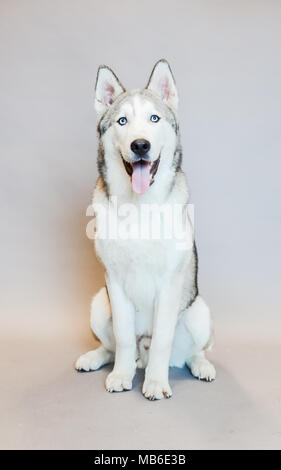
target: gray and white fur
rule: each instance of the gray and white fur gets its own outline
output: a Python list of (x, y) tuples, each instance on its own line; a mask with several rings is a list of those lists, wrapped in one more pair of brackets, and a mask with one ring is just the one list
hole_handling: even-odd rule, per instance
[[(111, 392), (131, 389), (136, 367), (145, 368), (145, 377), (142, 390), (145, 397), (151, 400), (171, 397), (172, 393), (168, 378), (169, 366), (181, 367), (188, 366), (195, 377), (209, 381), (213, 380), (216, 374), (214, 366), (205, 358), (205, 352), (212, 346), (212, 323), (209, 308), (198, 292), (197, 279), (198, 262), (192, 224), (188, 220), (187, 241), (189, 250), (178, 250), (177, 239), (167, 239), (161, 234), (160, 239), (106, 239), (97, 235), (95, 242), (96, 253), (105, 268), (105, 286), (93, 298), (91, 312), (91, 327), (101, 344), (98, 348), (83, 355), (76, 362), (77, 370), (95, 370), (108, 363), (114, 362), (113, 369), (106, 378), (105, 389)], [(98, 117), (98, 133), (99, 139), (98, 162), (99, 178), (93, 195), (93, 206), (102, 207), (109, 218), (114, 215), (111, 200), (112, 196), (116, 197), (118, 209), (129, 203), (138, 209), (144, 204), (157, 204), (165, 208), (178, 204), (187, 205), (189, 197), (186, 179), (181, 167), (182, 156), (178, 120), (178, 95), (174, 79), (167, 61), (161, 59), (154, 67), (146, 88), (126, 91), (112, 70), (102, 65), (98, 71), (95, 93), (95, 106)], [(98, 233), (104, 222), (97, 211), (96, 218)], [(122, 222), (122, 216), (116, 223)]]

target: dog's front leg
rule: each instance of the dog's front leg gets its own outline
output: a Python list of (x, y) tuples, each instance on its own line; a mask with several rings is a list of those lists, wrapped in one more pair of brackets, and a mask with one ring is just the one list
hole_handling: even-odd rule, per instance
[(111, 279), (107, 278), (107, 285), (111, 304), (113, 323), (113, 330), (116, 342), (115, 359), (114, 367), (111, 373), (106, 377), (106, 390), (110, 392), (117, 391), (130, 390), (132, 387), (132, 381), (135, 374), (136, 366), (136, 347), (135, 324), (135, 312), (132, 304), (125, 294), (122, 288), (115, 279)]
[(163, 285), (155, 306), (152, 340), (151, 343), (148, 363), (145, 374), (145, 380), (143, 386), (143, 393), (145, 397), (151, 400), (160, 399), (164, 397), (168, 398), (173, 394), (169, 385), (168, 378), (169, 363), (175, 328), (179, 311), (181, 294), (182, 294), (182, 280), (180, 275), (176, 280), (170, 280)]

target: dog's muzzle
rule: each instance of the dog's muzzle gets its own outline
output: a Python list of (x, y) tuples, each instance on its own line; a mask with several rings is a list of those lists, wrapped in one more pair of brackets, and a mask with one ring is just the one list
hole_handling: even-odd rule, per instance
[(145, 139), (135, 139), (131, 144), (131, 149), (134, 154), (135, 155), (139, 157), (144, 157), (149, 151), (151, 147), (150, 142)]
[(152, 162), (145, 157), (147, 156), (135, 158), (133, 162), (131, 163), (127, 161), (122, 157), (123, 164), (127, 173), (131, 178), (132, 186), (134, 191), (138, 194), (144, 194), (148, 189), (154, 182), (154, 178), (157, 172), (159, 166), (160, 158), (160, 154), (158, 159)]

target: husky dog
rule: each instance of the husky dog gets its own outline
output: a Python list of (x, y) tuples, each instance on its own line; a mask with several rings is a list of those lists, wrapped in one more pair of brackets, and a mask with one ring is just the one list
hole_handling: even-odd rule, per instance
[[(98, 348), (83, 355), (76, 361), (76, 370), (95, 370), (108, 363), (114, 362), (113, 369), (106, 378), (105, 387), (108, 392), (130, 390), (137, 366), (146, 370), (142, 391), (145, 397), (151, 400), (171, 397), (172, 393), (168, 379), (169, 366), (182, 367), (187, 365), (194, 377), (210, 381), (216, 378), (215, 367), (205, 358), (205, 351), (212, 346), (212, 324), (209, 308), (198, 293), (197, 280), (197, 256), (192, 225), (188, 218), (187, 240), (189, 248), (185, 250), (178, 249), (177, 239), (166, 239), (162, 236), (158, 239), (128, 239), (99, 237), (99, 229), (96, 234), (95, 243), (96, 253), (105, 268), (105, 286), (94, 297), (91, 308), (91, 328), (101, 344)], [(158, 204), (167, 209), (175, 204), (186, 205), (189, 197), (186, 179), (181, 167), (181, 152), (177, 112), (178, 106), (178, 95), (172, 72), (166, 60), (160, 60), (154, 67), (146, 88), (126, 91), (112, 70), (105, 66), (100, 66), (97, 76), (95, 92), (95, 106), (98, 117), (99, 150), (98, 155), (99, 178), (94, 193), (93, 204), (103, 208), (109, 219), (112, 215), (112, 196), (116, 198), (118, 208), (130, 204), (137, 208), (144, 204)], [(97, 228), (103, 225), (102, 218), (97, 210), (96, 217)], [(121, 223), (122, 215), (118, 213), (117, 224)]]

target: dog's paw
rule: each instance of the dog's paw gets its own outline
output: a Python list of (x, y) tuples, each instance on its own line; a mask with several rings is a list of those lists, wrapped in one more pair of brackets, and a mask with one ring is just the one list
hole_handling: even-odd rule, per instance
[(164, 398), (170, 398), (172, 395), (172, 391), (170, 387), (168, 382), (163, 381), (149, 380), (145, 380), (143, 386), (142, 392), (145, 397), (150, 400), (158, 400)]
[(132, 389), (132, 377), (128, 375), (121, 374), (113, 372), (112, 372), (106, 377), (105, 387), (108, 392), (118, 392)]
[(99, 353), (95, 350), (91, 351), (90, 351), (85, 354), (81, 355), (78, 359), (75, 364), (75, 368), (79, 371), (91, 371), (99, 369), (103, 364), (103, 359)]
[(216, 377), (216, 371), (214, 366), (208, 360), (204, 358), (205, 359), (199, 358), (201, 359), (196, 359), (191, 363), (190, 368), (192, 375), (200, 380), (213, 381)]

